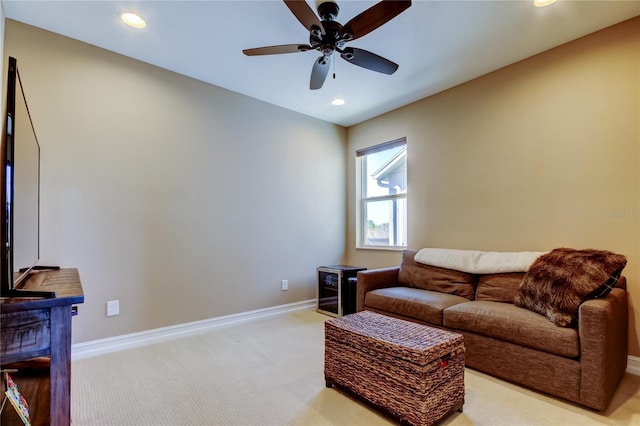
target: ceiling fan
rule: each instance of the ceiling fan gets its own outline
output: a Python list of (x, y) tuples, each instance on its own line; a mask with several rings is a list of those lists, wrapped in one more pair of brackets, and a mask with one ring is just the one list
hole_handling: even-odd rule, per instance
[(392, 74), (398, 69), (398, 64), (366, 50), (357, 48), (345, 47), (345, 43), (361, 37), (369, 33), (383, 25), (411, 6), (411, 0), (383, 0), (358, 15), (343, 25), (335, 20), (339, 11), (339, 7), (334, 1), (320, 0), (316, 1), (319, 18), (305, 0), (284, 0), (284, 2), (298, 20), (310, 33), (309, 44), (293, 44), (262, 47), (242, 50), (244, 54), (249, 56), (291, 53), (317, 50), (322, 54), (315, 62), (312, 69), (310, 81), (310, 90), (316, 90), (322, 87), (329, 71), (334, 51), (338, 52), (342, 58), (351, 63), (370, 70), (386, 74)]

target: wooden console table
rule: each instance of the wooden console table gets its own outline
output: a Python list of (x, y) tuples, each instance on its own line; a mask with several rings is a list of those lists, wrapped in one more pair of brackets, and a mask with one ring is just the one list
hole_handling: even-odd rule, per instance
[[(31, 408), (35, 397), (39, 407), (48, 405), (48, 409), (40, 409), (35, 413), (30, 412), (33, 425), (45, 424), (67, 426), (71, 424), (70, 396), (71, 372), (71, 319), (77, 309), (74, 305), (84, 302), (84, 296), (77, 268), (34, 272), (19, 289), (26, 290), (53, 291), (57, 294), (55, 298), (31, 298), (13, 297), (0, 299), (0, 315), (1, 333), (0, 364), (3, 366), (40, 357), (50, 357), (48, 380), (49, 384), (48, 401), (40, 401), (48, 395), (30, 395), (25, 393), (17, 380), (15, 380)], [(14, 409), (6, 406), (5, 411)], [(49, 418), (41, 418), (46, 416), (48, 410)]]

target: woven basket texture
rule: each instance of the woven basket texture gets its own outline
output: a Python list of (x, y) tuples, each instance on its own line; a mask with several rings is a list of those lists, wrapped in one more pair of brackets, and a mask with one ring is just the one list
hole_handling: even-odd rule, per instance
[(455, 333), (370, 312), (365, 311), (334, 319), (325, 322), (325, 379), (342, 386), (389, 412), (404, 422), (422, 426), (431, 425), (439, 421), (455, 407), (461, 407), (464, 402), (464, 349), (462, 335)]

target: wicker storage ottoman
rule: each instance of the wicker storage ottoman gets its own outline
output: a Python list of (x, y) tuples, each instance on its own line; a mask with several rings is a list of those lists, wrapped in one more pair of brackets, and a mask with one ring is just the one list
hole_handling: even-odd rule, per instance
[(442, 420), (455, 410), (461, 411), (464, 403), (464, 356), (463, 335), (367, 311), (325, 321), (325, 365), (324, 369), (326, 384), (329, 388), (335, 384), (344, 387), (403, 421), (415, 425), (432, 425)]

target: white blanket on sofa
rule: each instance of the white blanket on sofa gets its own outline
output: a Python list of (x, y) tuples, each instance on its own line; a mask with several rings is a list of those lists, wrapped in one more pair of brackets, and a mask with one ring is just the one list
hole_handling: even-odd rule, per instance
[(432, 248), (423, 248), (416, 253), (414, 260), (419, 263), (439, 267), (457, 270), (469, 273), (482, 274), (494, 273), (527, 272), (532, 263), (546, 252), (490, 252), (467, 250)]

